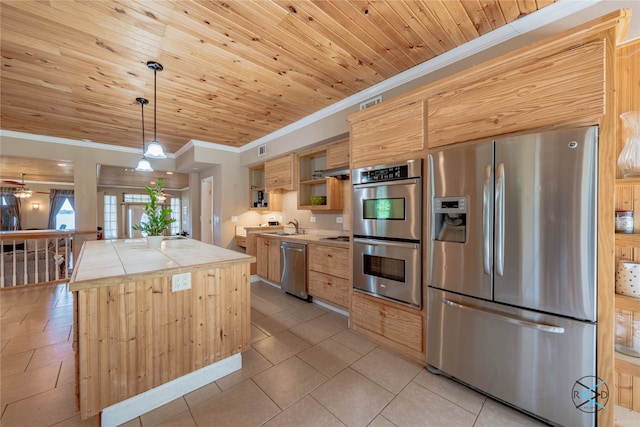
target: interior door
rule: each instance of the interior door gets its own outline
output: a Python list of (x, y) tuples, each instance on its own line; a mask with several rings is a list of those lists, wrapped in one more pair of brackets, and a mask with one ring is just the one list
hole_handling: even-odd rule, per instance
[(209, 177), (201, 180), (201, 241), (205, 243), (214, 244), (213, 197), (213, 177)]
[[(486, 299), (492, 299), (492, 260), (493, 170), (493, 140), (483, 140), (429, 154), (431, 191), (430, 204), (430, 230), (432, 237), (432, 268), (429, 277), (429, 286)], [(447, 226), (447, 221), (451, 219), (444, 214), (436, 214), (434, 201), (438, 198), (465, 199), (466, 213), (460, 219), (465, 228), (461, 233), (455, 232), (456, 238), (448, 240)]]

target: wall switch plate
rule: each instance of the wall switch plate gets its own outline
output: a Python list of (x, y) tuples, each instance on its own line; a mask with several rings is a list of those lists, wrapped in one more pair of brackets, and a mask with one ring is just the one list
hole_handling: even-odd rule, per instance
[(234, 223), (238, 222), (238, 216), (231, 216), (231, 222)]
[(336, 218), (336, 223), (341, 224), (343, 223), (343, 217), (339, 216), (337, 217)]
[(181, 291), (191, 289), (191, 272), (188, 273), (176, 274), (172, 276), (172, 292)]
[(310, 222), (313, 223), (317, 222), (316, 221), (316, 217), (312, 216), (310, 218)]

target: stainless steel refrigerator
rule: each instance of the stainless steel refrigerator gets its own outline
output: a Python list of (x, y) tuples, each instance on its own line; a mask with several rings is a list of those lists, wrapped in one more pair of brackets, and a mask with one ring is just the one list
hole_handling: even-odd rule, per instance
[(427, 213), (432, 237), (427, 251), (428, 279), (427, 361), (431, 371), (446, 374), (518, 408), (554, 424), (566, 426), (594, 426), (597, 407), (593, 398), (598, 390), (584, 391), (582, 382), (593, 384), (596, 373), (596, 293), (597, 130), (596, 126), (484, 140), (444, 149), (429, 156), (430, 207)]

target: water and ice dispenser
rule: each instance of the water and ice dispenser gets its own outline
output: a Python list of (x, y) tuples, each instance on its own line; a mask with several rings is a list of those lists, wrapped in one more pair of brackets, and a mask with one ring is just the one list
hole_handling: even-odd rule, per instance
[(450, 197), (434, 198), (434, 230), (435, 240), (441, 241), (466, 243), (467, 237), (467, 210), (468, 200), (464, 195), (459, 197)]

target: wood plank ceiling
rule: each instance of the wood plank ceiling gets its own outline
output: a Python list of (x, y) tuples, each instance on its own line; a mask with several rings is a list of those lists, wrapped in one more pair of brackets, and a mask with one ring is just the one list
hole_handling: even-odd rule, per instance
[(8, 130), (137, 148), (142, 146), (140, 105), (134, 99), (145, 96), (151, 102), (145, 109), (146, 143), (153, 139), (153, 72), (145, 66), (148, 60), (160, 61), (165, 70), (157, 74), (157, 138), (168, 152), (175, 152), (192, 139), (239, 147), (451, 49), (554, 2), (550, 0), (296, 1), (277, 0), (247, 1), (145, 1), (141, 0), (61, 1), (4, 0), (0, 3), (2, 67), (1, 80), (1, 128)]

